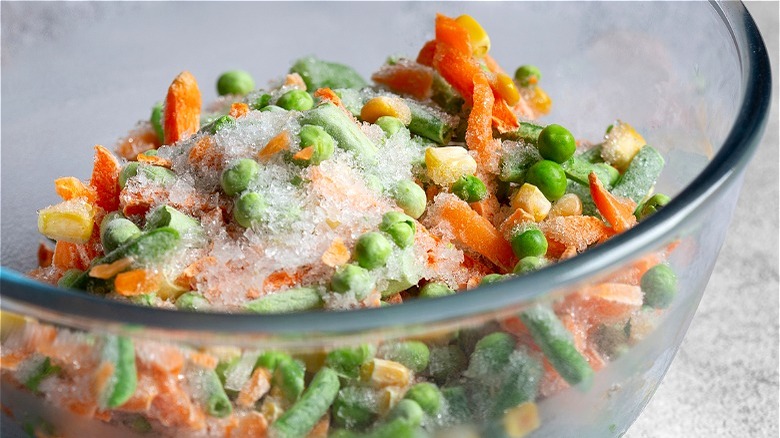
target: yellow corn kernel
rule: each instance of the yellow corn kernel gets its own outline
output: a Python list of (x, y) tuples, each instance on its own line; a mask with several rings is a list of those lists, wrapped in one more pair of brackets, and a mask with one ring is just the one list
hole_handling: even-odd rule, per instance
[(91, 236), (94, 223), (94, 208), (82, 198), (77, 198), (71, 200), (62, 202), (39, 211), (38, 220), (38, 228), (39, 232), (49, 238), (57, 241), (61, 240), (73, 243), (86, 243)]
[(325, 364), (326, 359), (328, 353), (324, 350), (320, 350), (316, 351), (307, 351), (309, 352), (295, 354), (294, 358), (303, 362), (307, 371), (311, 373), (315, 373), (321, 369)]
[(530, 95), (528, 99), (528, 103), (532, 110), (540, 115), (544, 115), (549, 113), (551, 109), (552, 101), (548, 94), (538, 85), (533, 87), (532, 85)]
[(605, 161), (616, 168), (621, 172), (625, 171), (631, 161), (636, 154), (646, 143), (645, 139), (629, 124), (618, 120), (613, 125), (611, 130), (606, 134), (604, 142), (602, 146), (601, 155)]
[(540, 426), (540, 421), (536, 404), (532, 402), (525, 402), (517, 406), (508, 410), (504, 416), (504, 426), (507, 436), (513, 438), (523, 438), (535, 430)]
[(390, 96), (380, 96), (371, 99), (364, 104), (361, 110), (360, 116), (362, 120), (371, 123), (375, 123), (378, 118), (384, 116), (389, 116), (397, 118), (405, 125), (409, 125), (411, 121), (411, 112), (409, 107), (401, 98)]
[(182, 294), (188, 290), (180, 286), (169, 280), (168, 275), (161, 275), (159, 279), (159, 288), (157, 292), (156, 292), (159, 297), (164, 300), (172, 300), (178, 298)]
[(533, 216), (535, 221), (539, 222), (545, 219), (550, 212), (552, 204), (536, 186), (528, 183), (524, 183), (511, 199), (511, 206), (514, 210), (520, 208), (529, 213)]
[(5, 341), (12, 332), (23, 327), (25, 323), (25, 318), (20, 315), (6, 311), (0, 311), (0, 340)]
[(457, 23), (467, 30), (472, 48), (473, 55), (478, 58), (482, 57), (488, 53), (491, 45), (489, 36), (482, 26), (474, 18), (469, 15), (462, 15), (456, 18)]
[(405, 393), (404, 388), (392, 386), (388, 386), (379, 390), (377, 404), (378, 412), (380, 416), (384, 416), (391, 411), (394, 406), (402, 399)]
[(520, 94), (518, 89), (515, 84), (513, 79), (505, 73), (498, 73), (496, 76), (496, 87), (498, 92), (505, 101), (511, 106), (517, 104), (520, 98)]
[(286, 403), (283, 395), (279, 387), (274, 386), (264, 398), (259, 411), (264, 415), (268, 422), (272, 423), (282, 415), (286, 409)]
[(403, 365), (397, 362), (375, 358), (361, 366), (361, 378), (377, 388), (381, 388), (393, 386), (400, 387), (407, 387), (411, 380), (411, 371)]
[(448, 186), (458, 180), (461, 176), (468, 175), (472, 175), (476, 172), (477, 166), (476, 162), (466, 149), (458, 146), (450, 146), (448, 147), (430, 147), (426, 150), (425, 159), (428, 177), (436, 184), (440, 186)]
[(579, 197), (575, 194), (571, 193), (567, 193), (554, 203), (547, 217), (570, 216), (582, 215), (582, 203)]

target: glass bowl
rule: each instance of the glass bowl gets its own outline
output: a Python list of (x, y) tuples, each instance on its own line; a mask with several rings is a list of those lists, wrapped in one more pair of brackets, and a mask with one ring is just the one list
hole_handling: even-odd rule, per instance
[[(94, 346), (117, 334), (134, 342), (139, 376), (151, 368), (162, 351), (185, 358), (189, 368), (198, 352), (225, 361), (271, 350), (286, 351), (305, 362), (311, 375), (334, 348), (414, 339), (427, 344), (431, 363), (417, 373), (448, 389), (441, 412), (424, 420), (428, 435), (441, 436), (523, 436), (527, 429), (535, 436), (619, 436), (625, 432), (652, 396), (677, 351), (705, 288), (732, 215), (745, 166), (759, 140), (768, 115), (771, 79), (767, 53), (753, 21), (741, 3), (670, 2), (592, 3), (393, 3), (275, 3), (18, 4), (4, 10), (2, 145), (2, 310), (24, 316), (24, 322), (3, 317), (3, 347), (56, 327), (63, 343), (73, 342), (80, 347), (55, 359), (89, 366)], [(581, 139), (599, 140), (605, 126), (617, 118), (631, 122), (668, 161), (655, 189), (673, 196), (672, 203), (634, 228), (580, 255), (522, 277), (453, 296), (375, 309), (265, 316), (175, 312), (124, 304), (37, 283), (21, 274), (35, 266), (36, 209), (56, 202), (50, 182), (59, 175), (87, 176), (93, 142), (110, 145), (148, 111), (176, 73), (186, 68), (201, 78), (215, 78), (224, 70), (240, 66), (260, 78), (277, 78), (293, 59), (308, 54), (351, 64), (367, 77), (391, 53), (414, 55), (421, 43), (431, 37), (434, 12), (474, 15), (491, 34), (494, 58), (508, 68), (530, 62), (540, 67), (555, 109), (545, 122), (564, 124)], [(236, 418), (180, 418), (168, 412), (187, 403), (173, 398), (150, 400), (146, 410), (101, 411), (73, 379), (53, 377), (34, 395), (16, 382), (20, 372), (4, 355), (2, 383), (3, 427), (3, 437), (21, 434), (20, 425), (40, 431), (55, 429), (57, 436), (138, 436), (220, 436)], [(532, 357), (525, 379), (538, 387), (538, 394), (501, 406), (508, 380), (493, 380), (468, 357), (481, 337), (497, 330), (509, 334), (522, 354), (492, 370), (503, 379), (525, 358)], [(555, 310), (589, 367), (597, 371), (590, 377), (561, 379), (555, 360), (542, 359), (537, 336), (525, 327), (540, 308)], [(665, 310), (627, 306), (594, 293), (605, 284), (637, 285), (641, 272), (664, 259), (678, 277), (678, 294)], [(369, 369), (367, 380), (380, 416), (399, 400), (407, 383), (376, 382)], [(5, 33), (14, 16), (23, 15), (49, 31), (26, 33), (17, 26)], [(612, 322), (591, 323), (591, 312), (616, 312)], [(191, 375), (182, 370), (174, 384), (197, 389)], [(273, 420), (275, 406), (261, 402), (256, 407)], [(459, 388), (465, 388), (465, 414), (459, 404)], [(441, 372), (460, 360), (463, 369)]]

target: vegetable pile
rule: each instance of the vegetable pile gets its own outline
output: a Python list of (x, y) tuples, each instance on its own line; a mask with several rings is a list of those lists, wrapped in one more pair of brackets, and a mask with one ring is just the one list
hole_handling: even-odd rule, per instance
[[(40, 266), (29, 275), (45, 282), (143, 305), (202, 311), (274, 313), (319, 309), (334, 310), (395, 305), (411, 299), (433, 299), (526, 274), (582, 252), (630, 228), (668, 203), (668, 196), (651, 193), (665, 161), (627, 122), (614, 121), (599, 144), (580, 143), (564, 126), (533, 121), (551, 111), (551, 99), (540, 86), (541, 72), (531, 65), (520, 66), (511, 78), (489, 54), (490, 38), (476, 20), (466, 15), (455, 18), (437, 15), (434, 39), (424, 44), (416, 59), (390, 58), (372, 77), (373, 87), (350, 67), (309, 57), (296, 61), (284, 79), (261, 90), (246, 71), (225, 72), (217, 81), (218, 101), (204, 108), (197, 80), (187, 71), (174, 78), (162, 103), (117, 146), (117, 156), (97, 145), (93, 172), (88, 183), (69, 176), (54, 181), (62, 202), (39, 211), (38, 229), (57, 244), (39, 247)], [(214, 436), (406, 436), (469, 424), (487, 424), (484, 434), (522, 437), (540, 426), (535, 402), (572, 384), (586, 390), (594, 372), (644, 336), (659, 310), (670, 306), (677, 289), (676, 277), (664, 261), (672, 247), (637, 261), (608, 281), (575, 292), (550, 306), (537, 304), (493, 327), (467, 330), (432, 341), (408, 340), (335, 349), (326, 353), (295, 355), (274, 351), (197, 349), (118, 337), (84, 334), (26, 322), (3, 336), (2, 374), (70, 411), (146, 431), (186, 434), (197, 429)]]

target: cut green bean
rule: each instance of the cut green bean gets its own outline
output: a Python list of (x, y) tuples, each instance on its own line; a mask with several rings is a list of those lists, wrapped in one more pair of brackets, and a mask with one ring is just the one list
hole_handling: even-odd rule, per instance
[(118, 180), (120, 188), (125, 188), (127, 181), (131, 178), (137, 176), (140, 171), (145, 178), (158, 184), (166, 186), (172, 184), (176, 181), (176, 174), (169, 169), (159, 166), (143, 164), (136, 161), (127, 163), (120, 172)]
[(348, 116), (332, 103), (327, 103), (319, 105), (315, 108), (304, 113), (301, 120), (301, 124), (308, 124), (320, 126), (337, 142), (337, 146), (342, 149), (354, 153), (356, 157), (370, 164), (375, 161), (377, 150), (372, 142)]
[(573, 156), (561, 164), (567, 177), (585, 186), (589, 186), (589, 182), (588, 177), (590, 173), (595, 172), (602, 183), (608, 190), (613, 187), (620, 177), (619, 171), (613, 167), (606, 163), (591, 163), (579, 156)]
[(321, 308), (323, 304), (321, 295), (317, 289), (308, 287), (300, 287), (287, 290), (279, 293), (269, 294), (249, 302), (244, 305), (245, 309), (255, 313), (269, 314), (270, 313), (286, 313), (316, 309)]
[(428, 347), (425, 343), (418, 341), (403, 341), (399, 342), (389, 342), (380, 346), (378, 353), (384, 359), (400, 363), (416, 373), (420, 373), (427, 368), (430, 358), (430, 351)]
[(655, 184), (664, 166), (664, 160), (660, 153), (654, 148), (648, 145), (644, 145), (631, 161), (628, 167), (620, 179), (614, 186), (611, 191), (613, 195), (620, 197), (629, 198), (639, 204), (648, 194)]
[(276, 351), (268, 351), (262, 353), (258, 358), (255, 365), (255, 368), (262, 367), (268, 370), (273, 373), (277, 367), (280, 362), (287, 360), (291, 360), (291, 357), (287, 354), (282, 352)]
[(670, 197), (661, 193), (657, 193), (651, 197), (637, 207), (634, 213), (637, 219), (638, 220), (642, 220), (660, 210), (671, 201)]
[(364, 79), (353, 69), (345, 65), (337, 63), (320, 60), (314, 57), (305, 57), (296, 61), (290, 69), (290, 73), (298, 73), (303, 79), (307, 87), (307, 91), (313, 92), (320, 88), (327, 88), (336, 89), (340, 88), (353, 89), (361, 89), (368, 85)]
[(163, 227), (144, 232), (109, 253), (101, 259), (98, 259), (100, 264), (111, 263), (125, 257), (131, 257), (137, 262), (141, 264), (155, 263), (160, 261), (176, 249), (180, 241), (180, 235), (178, 231), (170, 227)]
[(46, 356), (34, 356), (31, 360), (33, 364), (25, 364), (30, 369), (25, 375), (23, 382), (26, 387), (33, 392), (37, 392), (40, 384), (44, 380), (49, 377), (55, 375), (60, 371), (60, 367), (52, 365), (50, 358)]
[(208, 415), (219, 418), (224, 418), (232, 413), (232, 404), (215, 370), (204, 368), (198, 368), (188, 372), (188, 380), (194, 389), (195, 393), (195, 398), (202, 404), (204, 409)]
[(532, 145), (536, 145), (540, 134), (544, 127), (535, 123), (527, 122), (520, 122), (517, 130), (501, 134), (501, 138), (505, 140), (523, 141), (524, 142)]
[(591, 383), (594, 372), (588, 362), (575, 348), (572, 336), (566, 329), (551, 309), (537, 304), (520, 314), (521, 319), (530, 332), (533, 339), (556, 370), (570, 385), (580, 385), (586, 389)]
[(370, 344), (365, 344), (355, 347), (347, 347), (334, 350), (328, 353), (324, 364), (337, 372), (340, 376), (352, 379), (359, 377), (361, 365), (374, 357), (376, 350), (374, 346)]
[(68, 269), (63, 275), (57, 282), (57, 286), (61, 288), (78, 288), (76, 285), (81, 281), (81, 277), (84, 275), (84, 271), (77, 269)]
[(408, 126), (409, 131), (415, 134), (433, 141), (441, 145), (445, 145), (449, 143), (453, 133), (452, 127), (442, 119), (442, 117), (436, 113), (436, 111), (414, 101), (406, 98), (405, 102), (411, 111), (411, 120)]
[(135, 362), (135, 354), (133, 342), (128, 338), (109, 335), (104, 338), (101, 357), (104, 363), (110, 363), (113, 371), (103, 387), (99, 399), (100, 406), (106, 408), (115, 408), (125, 403), (134, 394), (137, 384), (137, 374)]
[(602, 145), (598, 144), (593, 146), (579, 154), (578, 153), (578, 157), (585, 161), (593, 164), (598, 163), (603, 163), (604, 161), (601, 155)]
[(461, 110), (465, 102), (461, 96), (456, 92), (448, 82), (437, 73), (434, 73), (432, 88), (432, 94), (431, 99), (445, 111), (451, 114), (458, 114)]
[(158, 102), (153, 108), (150, 118), (150, 122), (161, 145), (164, 141), (164, 137), (162, 123), (162, 112), (163, 106), (162, 102)]
[(292, 403), (298, 400), (304, 389), (304, 385), (305, 367), (303, 362), (293, 359), (283, 360), (278, 363), (273, 375), (272, 381), (273, 385), (279, 388), (287, 401)]
[(330, 368), (323, 367), (315, 375), (306, 391), (298, 402), (294, 404), (277, 419), (270, 427), (271, 436), (283, 438), (305, 437), (327, 411), (336, 398), (340, 386), (338, 374)]
[(519, 145), (518, 148), (510, 153), (505, 153), (500, 157), (499, 168), (499, 180), (506, 183), (512, 182), (519, 184), (525, 182), (525, 177), (527, 172), (533, 165), (542, 160), (542, 158), (538, 151), (534, 146), (526, 145)]

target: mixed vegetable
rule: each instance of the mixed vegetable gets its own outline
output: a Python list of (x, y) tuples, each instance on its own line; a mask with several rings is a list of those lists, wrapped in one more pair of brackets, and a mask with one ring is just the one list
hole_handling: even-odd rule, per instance
[[(89, 182), (70, 177), (54, 181), (62, 202), (39, 211), (38, 229), (57, 244), (39, 248), (40, 267), (29, 274), (40, 280), (118, 300), (182, 310), (272, 313), (396, 305), (412, 299), (433, 299), (526, 274), (575, 255), (624, 231), (670, 202), (668, 196), (651, 193), (664, 160), (628, 123), (616, 121), (599, 144), (580, 143), (566, 127), (533, 121), (551, 110), (551, 100), (540, 86), (541, 72), (532, 65), (521, 66), (511, 78), (489, 54), (491, 38), (471, 16), (435, 17), (435, 38), (424, 45), (416, 59), (390, 58), (372, 77), (373, 87), (349, 67), (309, 57), (296, 61), (282, 82), (260, 91), (249, 73), (231, 70), (217, 79), (218, 101), (203, 108), (198, 83), (188, 71), (175, 77), (164, 100), (117, 148), (118, 157), (98, 145)], [(677, 289), (676, 276), (664, 261), (671, 247), (635, 262), (605, 282), (579, 290), (550, 305), (537, 304), (496, 324), (427, 339), (407, 339), (293, 355), (278, 351), (196, 348), (76, 332), (33, 323), (3, 324), (2, 376), (73, 412), (147, 433), (293, 437), (392, 437), (433, 435), (463, 425), (486, 424), (479, 434), (522, 437), (541, 426), (535, 402), (571, 385), (586, 391), (595, 372), (650, 331), (657, 312), (671, 304)]]

